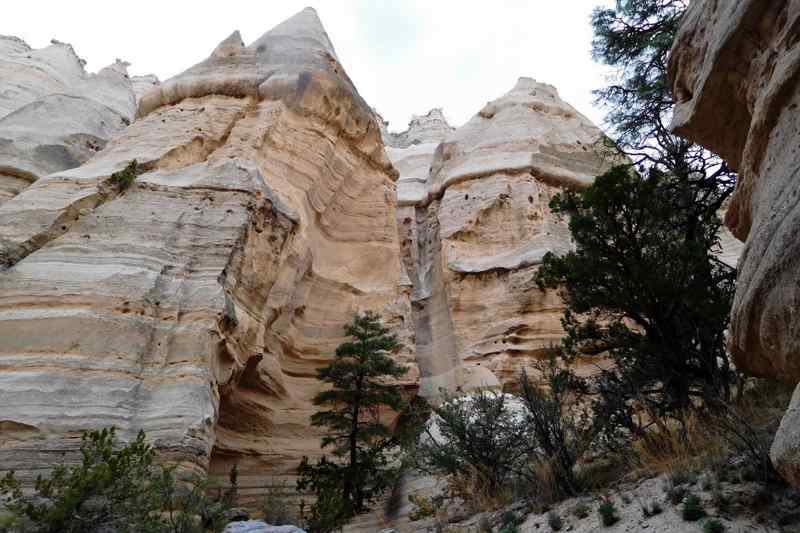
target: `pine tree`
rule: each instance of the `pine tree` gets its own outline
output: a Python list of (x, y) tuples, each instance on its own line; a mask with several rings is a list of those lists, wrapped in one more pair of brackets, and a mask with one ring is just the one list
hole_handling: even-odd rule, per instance
[[(330, 524), (331, 502), (338, 502), (337, 523), (367, 510), (367, 505), (385, 491), (395, 479), (396, 471), (391, 466), (391, 452), (396, 443), (388, 427), (382, 422), (381, 411), (388, 409), (399, 413), (404, 407), (400, 386), (392, 382), (406, 373), (407, 369), (396, 362), (390, 354), (399, 347), (396, 336), (382, 324), (379, 316), (371, 311), (355, 316), (352, 322), (345, 326), (345, 333), (353, 339), (337, 347), (334, 361), (318, 371), (318, 378), (332, 386), (317, 395), (314, 400), (315, 405), (326, 408), (311, 416), (312, 425), (327, 428), (328, 432), (322, 439), (322, 448), (329, 448), (338, 460), (334, 462), (324, 459), (313, 465), (305, 457), (300, 465), (299, 490), (312, 489), (328, 510), (323, 514), (321, 509), (311, 509), (321, 522), (324, 517)], [(327, 530), (324, 526), (319, 525), (318, 530)]]

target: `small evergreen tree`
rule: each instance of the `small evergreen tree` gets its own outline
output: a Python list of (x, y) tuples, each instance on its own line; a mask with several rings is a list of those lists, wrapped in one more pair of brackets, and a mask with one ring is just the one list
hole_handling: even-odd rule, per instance
[[(352, 322), (345, 326), (345, 333), (353, 339), (337, 347), (334, 361), (318, 371), (318, 378), (332, 386), (314, 398), (315, 405), (327, 407), (311, 416), (312, 425), (327, 428), (329, 432), (322, 439), (322, 448), (330, 448), (338, 461), (334, 462), (324, 459), (313, 465), (305, 457), (299, 468), (298, 489), (312, 489), (319, 500), (310, 512), (320, 517), (318, 531), (329, 531), (347, 519), (368, 509), (366, 505), (382, 494), (395, 479), (396, 471), (391, 466), (391, 452), (396, 443), (388, 428), (381, 420), (381, 410), (387, 408), (397, 412), (402, 411), (404, 403), (399, 385), (391, 382), (407, 373), (407, 369), (396, 362), (389, 355), (399, 347), (396, 336), (383, 326), (377, 313), (368, 312), (355, 316)], [(334, 521), (329, 518), (331, 514), (336, 514)]]

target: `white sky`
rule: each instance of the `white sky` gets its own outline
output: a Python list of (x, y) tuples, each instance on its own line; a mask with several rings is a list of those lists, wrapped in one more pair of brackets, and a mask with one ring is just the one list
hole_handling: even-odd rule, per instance
[(246, 44), (309, 4), (316, 8), (344, 66), (362, 96), (384, 116), (393, 131), (404, 130), (412, 114), (423, 114), (433, 107), (442, 107), (451, 125), (462, 125), (486, 103), (510, 90), (520, 75), (556, 85), (562, 98), (600, 125), (604, 112), (594, 108), (591, 91), (604, 85), (608, 71), (592, 62), (590, 55), (591, 30), (589, 19), (593, 7), (613, 0), (315, 0), (124, 0), (5, 0), (0, 19), (0, 34), (17, 35), (36, 48), (47, 45), (52, 38), (72, 44), (92, 72), (120, 58), (131, 63), (130, 74), (156, 73), (162, 81), (205, 59), (220, 41), (239, 28)]

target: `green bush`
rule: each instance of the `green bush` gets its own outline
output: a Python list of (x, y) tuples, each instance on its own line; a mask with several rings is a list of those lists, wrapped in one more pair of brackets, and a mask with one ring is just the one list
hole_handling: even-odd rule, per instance
[(80, 451), (82, 460), (77, 466), (57, 465), (49, 477), (38, 476), (32, 494), (24, 494), (13, 472), (9, 472), (0, 482), (0, 496), (7, 496), (6, 510), (23, 524), (22, 530), (46, 533), (90, 533), (102, 531), (161, 533), (192, 533), (210, 530), (222, 531), (226, 506), (207, 500), (205, 480), (199, 479), (189, 483), (177, 483), (174, 467), (160, 467), (154, 463), (155, 452), (146, 442), (144, 433), (140, 432), (134, 441), (123, 447), (117, 446), (115, 428), (83, 433)]
[(685, 521), (697, 521), (706, 515), (705, 511), (703, 508), (701, 500), (696, 495), (689, 493), (684, 499), (683, 503), (682, 516)]
[(619, 518), (615, 505), (610, 499), (604, 499), (599, 506), (597, 510), (603, 526), (608, 527), (618, 522)]
[(519, 527), (523, 521), (515, 512), (511, 511), (506, 511), (503, 515), (501, 521), (501, 526), (498, 533), (519, 533), (520, 531)]
[(577, 503), (572, 510), (572, 514), (578, 518), (586, 518), (590, 513), (589, 506), (584, 503)]
[(137, 160), (134, 159), (128, 163), (124, 169), (120, 171), (111, 174), (110, 179), (111, 184), (121, 191), (127, 190), (134, 182), (139, 172)]
[(720, 521), (716, 519), (713, 519), (706, 521), (703, 527), (703, 533), (723, 533), (726, 529), (724, 525)]

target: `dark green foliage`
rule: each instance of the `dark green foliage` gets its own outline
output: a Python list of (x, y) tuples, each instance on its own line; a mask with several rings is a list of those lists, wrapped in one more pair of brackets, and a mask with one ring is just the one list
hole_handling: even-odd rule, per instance
[(736, 176), (719, 158), (700, 147), (672, 134), (667, 127), (675, 104), (668, 78), (668, 55), (689, 0), (617, 0), (614, 7), (597, 8), (593, 14), (592, 25), (594, 30), (593, 57), (598, 61), (614, 67), (617, 75), (610, 85), (597, 91), (598, 102), (609, 110), (605, 120), (613, 129), (618, 146), (638, 164), (655, 168), (689, 182), (712, 195), (696, 207), (717, 209), (732, 190)]
[(704, 517), (706, 514), (701, 501), (699, 497), (690, 493), (685, 496), (683, 501), (682, 516), (685, 521), (696, 521)]
[(661, 144), (669, 145), (680, 141), (669, 133), (665, 123), (674, 104), (667, 75), (667, 59), (683, 13), (688, 5), (688, 0), (618, 0), (614, 7), (597, 8), (593, 13), (592, 24), (594, 30), (593, 53), (595, 60), (617, 68), (616, 82), (595, 92), (599, 101), (610, 109), (606, 119), (615, 129), (621, 143), (633, 149), (646, 149), (645, 144), (654, 138)]
[(115, 186), (118, 190), (123, 191), (127, 190), (133, 183), (139, 173), (138, 164), (135, 159), (130, 161), (126, 167), (123, 170), (113, 173), (110, 178), (111, 184)]
[(222, 520), (226, 507), (207, 500), (205, 483), (201, 481), (191, 484), (179, 484), (176, 480), (173, 467), (160, 467), (154, 464), (155, 452), (146, 442), (144, 433), (140, 432), (134, 441), (123, 447), (116, 446), (115, 430), (111, 428), (83, 433), (81, 450), (82, 463), (73, 466), (57, 465), (49, 477), (38, 476), (32, 495), (24, 495), (12, 471), (0, 481), (0, 494), (8, 496), (7, 509), (22, 520), (25, 530), (46, 533), (94, 532), (112, 530), (122, 532), (191, 533), (209, 530), (219, 531), (223, 528)]
[(615, 504), (609, 499), (603, 499), (597, 509), (599, 515), (603, 526), (610, 527), (619, 521), (619, 516), (618, 516)]
[(712, 252), (718, 245), (719, 222), (714, 211), (705, 210), (688, 217), (679, 205), (696, 200), (696, 190), (681, 180), (654, 170), (645, 179), (623, 167), (615, 167), (582, 192), (564, 192), (553, 199), (550, 206), (557, 215), (569, 216), (569, 226), (577, 249), (561, 257), (548, 253), (536, 278), (541, 288), (560, 288), (568, 308), (562, 321), (566, 334), (562, 346), (566, 358), (607, 350), (616, 364), (613, 370), (602, 372), (594, 384), (600, 399), (594, 407), (608, 434), (620, 426), (636, 432), (632, 403), (658, 417), (681, 414), (691, 406), (692, 396), (727, 397), (732, 374), (723, 342), (734, 290), (735, 272), (717, 260)]
[(300, 492), (308, 490), (314, 493), (316, 501), (310, 508), (308, 516), (304, 516), (306, 527), (311, 533), (327, 533), (339, 530), (350, 517), (347, 513), (343, 496), (343, 478), (348, 470), (346, 466), (333, 463), (323, 457), (315, 464), (310, 463), (304, 456), (298, 469), (298, 477), (297, 487)]
[(703, 530), (704, 533), (724, 533), (725, 529), (726, 529), (723, 523), (716, 519), (710, 519), (704, 523)]
[(524, 521), (518, 514), (512, 511), (506, 511), (503, 515), (501, 521), (501, 526), (498, 533), (519, 533), (520, 531), (519, 527)]
[(396, 469), (390, 466), (390, 452), (399, 444), (380, 419), (380, 410), (387, 408), (400, 413), (404, 408), (400, 387), (390, 381), (404, 375), (408, 370), (397, 363), (389, 355), (399, 347), (396, 337), (381, 322), (378, 314), (368, 313), (356, 315), (351, 323), (345, 326), (345, 333), (354, 339), (337, 347), (335, 361), (318, 371), (318, 378), (332, 386), (315, 396), (314, 404), (328, 408), (311, 415), (312, 425), (327, 428), (328, 432), (322, 440), (323, 447), (330, 448), (337, 462), (324, 459), (313, 465), (305, 457), (300, 466), (298, 490), (312, 489), (319, 499), (311, 511), (321, 525), (313, 531), (330, 531), (326, 527), (338, 524), (351, 517), (367, 510), (367, 504), (373, 501), (392, 485), (396, 477)]
[(594, 59), (616, 68), (616, 77), (609, 86), (597, 91), (598, 101), (608, 107), (607, 121), (616, 137), (617, 145), (638, 166), (640, 177), (630, 169), (615, 168), (602, 177), (584, 194), (568, 193), (554, 200), (554, 209), (576, 218), (570, 225), (579, 250), (563, 258), (550, 257), (540, 278), (541, 286), (554, 287), (564, 282), (568, 308), (564, 321), (568, 334), (564, 347), (568, 354), (597, 352), (610, 349), (618, 370), (604, 373), (594, 384), (602, 399), (595, 407), (608, 435), (621, 426), (639, 432), (631, 416), (634, 407), (648, 411), (651, 419), (682, 415), (695, 397), (729, 399), (731, 374), (723, 341), (733, 292), (735, 271), (718, 261), (712, 251), (718, 247), (718, 212), (733, 189), (736, 175), (717, 156), (670, 133), (667, 126), (674, 106), (667, 75), (667, 58), (688, 0), (617, 0), (613, 7), (596, 8), (592, 18)]

